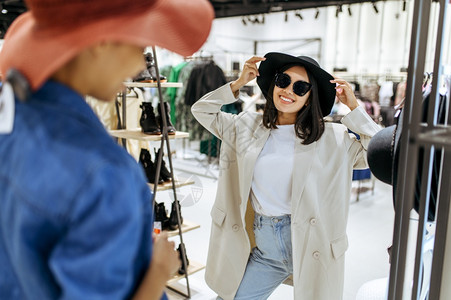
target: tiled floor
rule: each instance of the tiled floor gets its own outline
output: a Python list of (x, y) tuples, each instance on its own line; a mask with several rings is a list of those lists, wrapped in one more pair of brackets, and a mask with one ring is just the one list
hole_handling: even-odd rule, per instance
[[(360, 287), (364, 284), (373, 280), (387, 277), (389, 273), (388, 255), (386, 249), (391, 243), (394, 217), (391, 196), (391, 187), (379, 181), (375, 181), (374, 194), (370, 191), (361, 193), (357, 203), (355, 192), (351, 200), (348, 228), (349, 248), (346, 255), (344, 300), (355, 300)], [(177, 189), (177, 197), (182, 203), (182, 214), (183, 218), (200, 224), (200, 228), (183, 234), (183, 239), (186, 246), (188, 258), (195, 261), (205, 264), (207, 255), (211, 221), (210, 216), (210, 210), (215, 199), (217, 180), (199, 175), (214, 176), (218, 173), (213, 164), (211, 167), (187, 154), (188, 159), (174, 158), (173, 164), (176, 169), (175, 174), (182, 177), (191, 177), (196, 184)], [(189, 277), (192, 299), (216, 299), (216, 294), (205, 285), (204, 270), (194, 274)], [(269, 299), (275, 300), (286, 299), (293, 299), (293, 290), (291, 286), (281, 285)], [(157, 194), (157, 202), (164, 201), (169, 209), (173, 191), (162, 191)], [(184, 299), (179, 294), (168, 291), (170, 299)], [(177, 283), (180, 289), (186, 291), (186, 282), (183, 278)], [(370, 187), (371, 183), (364, 183), (364, 187)], [(356, 192), (357, 182), (352, 190)], [(179, 240), (175, 236), (176, 244)]]

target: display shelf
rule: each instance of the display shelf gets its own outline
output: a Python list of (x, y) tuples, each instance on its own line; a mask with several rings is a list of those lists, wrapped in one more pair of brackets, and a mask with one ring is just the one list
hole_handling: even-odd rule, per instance
[[(154, 88), (158, 87), (157, 83), (155, 82), (150, 83), (140, 82), (124, 82), (124, 85), (127, 87), (145, 87)], [(161, 85), (162, 88), (179, 88), (183, 87), (183, 83), (181, 82), (162, 82)]]
[[(130, 139), (146, 141), (161, 141), (161, 135), (149, 135), (142, 132), (141, 128), (138, 128), (134, 129), (125, 129), (111, 130), (109, 131), (111, 136), (118, 138), (126, 139)], [(176, 131), (176, 135), (168, 135), (169, 139), (188, 138), (190, 133), (186, 132)]]
[[(200, 225), (187, 220), (184, 220), (183, 224), (182, 225), (182, 233), (184, 233), (200, 228)], [(171, 237), (178, 236), (179, 232), (177, 228), (176, 230), (166, 231), (168, 235), (168, 237)]]
[[(195, 261), (189, 260), (189, 256), (188, 258), (189, 262), (188, 269), (188, 274), (189, 276), (195, 273), (204, 269), (205, 267), (204, 265), (200, 263)], [(181, 279), (185, 278), (185, 275), (181, 275), (177, 273), (169, 280), (168, 280), (166, 285), (169, 286), (175, 283)]]
[[(175, 186), (176, 188), (180, 187), (194, 184), (194, 180), (190, 179), (182, 178), (176, 178), (175, 181)], [(157, 192), (158, 191), (162, 191), (172, 189), (172, 182), (165, 182), (162, 184), (158, 184)], [(152, 190), (153, 192), (154, 188), (154, 184), (150, 183), (148, 183), (149, 186)]]

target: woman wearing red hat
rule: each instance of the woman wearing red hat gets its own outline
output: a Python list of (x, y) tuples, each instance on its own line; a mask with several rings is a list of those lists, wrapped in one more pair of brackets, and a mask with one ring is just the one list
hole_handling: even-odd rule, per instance
[[(370, 139), (380, 129), (358, 104), (350, 86), (346, 81), (334, 78), (324, 70), (311, 57), (301, 56), (297, 57), (281, 53), (269, 53), (262, 57), (253, 57), (247, 61), (239, 79), (206, 95), (192, 106), (192, 113), (202, 125), (222, 140), (220, 160), (221, 169), (216, 199), (211, 212), (213, 222), (206, 273), (206, 282), (223, 299), (267, 299), (278, 285), (292, 275), (295, 299), (331, 300), (343, 298), (344, 256), (348, 246), (346, 230), (353, 169), (366, 168), (366, 149)], [(236, 101), (239, 89), (255, 77), (267, 101), (263, 114), (249, 112), (233, 115), (221, 112), (221, 106)], [(343, 124), (325, 123), (322, 118), (330, 113), (336, 97), (352, 110), (341, 120)], [(348, 128), (360, 135), (360, 141), (348, 133)]]
[(146, 46), (157, 45), (183, 55), (190, 55), (199, 49), (208, 36), (214, 12), (208, 1), (156, 0), (104, 0), (92, 1), (70, 0), (26, 0), (29, 11), (21, 15), (8, 29), (0, 56), (0, 68), (4, 80), (0, 100), (0, 252), (0, 299), (167, 299), (163, 291), (166, 282), (178, 268), (180, 263), (173, 244), (164, 235), (152, 242), (152, 195), (148, 187), (141, 167), (111, 138), (84, 99), (86, 95), (110, 102), (123, 87), (123, 81), (136, 75), (144, 68), (143, 51)]

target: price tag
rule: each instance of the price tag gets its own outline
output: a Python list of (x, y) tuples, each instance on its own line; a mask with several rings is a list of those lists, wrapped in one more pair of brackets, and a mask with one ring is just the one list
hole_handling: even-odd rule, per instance
[(13, 128), (15, 109), (14, 94), (13, 90), (11, 86), (8, 82), (2, 82), (2, 88), (0, 94), (0, 134), (8, 134), (12, 132)]
[(162, 225), (160, 221), (155, 221), (154, 224), (154, 233), (156, 234), (160, 234), (162, 230)]

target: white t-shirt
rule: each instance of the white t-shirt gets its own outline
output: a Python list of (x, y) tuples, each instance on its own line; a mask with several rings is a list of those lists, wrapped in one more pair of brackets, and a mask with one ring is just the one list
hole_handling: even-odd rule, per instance
[(292, 180), (295, 142), (297, 138), (294, 129), (294, 125), (277, 125), (278, 129), (271, 129), (269, 137), (257, 159), (255, 166), (251, 188), (251, 202), (255, 212), (265, 216), (279, 216), (287, 214), (291, 214), (291, 202)]

